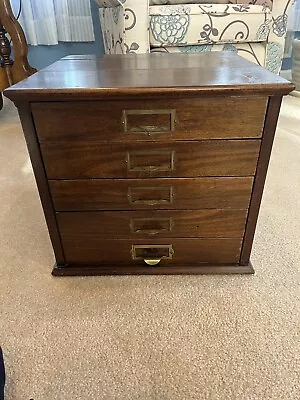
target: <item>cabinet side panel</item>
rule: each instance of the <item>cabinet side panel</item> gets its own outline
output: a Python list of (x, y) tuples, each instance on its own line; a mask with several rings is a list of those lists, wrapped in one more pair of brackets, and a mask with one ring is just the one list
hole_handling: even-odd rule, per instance
[(23, 102), (17, 104), (19, 114), (22, 126), (34, 173), (45, 217), (57, 264), (61, 265), (65, 263), (65, 259), (62, 246), (54, 210), (47, 180), (44, 166), (36, 133), (30, 105), (31, 104)]
[(248, 264), (252, 247), (255, 230), (261, 202), (266, 176), (270, 158), (273, 142), (282, 100), (282, 96), (274, 96), (269, 98), (266, 117), (263, 134), (262, 142), (256, 171), (248, 216), (240, 260), (240, 264), (244, 265)]

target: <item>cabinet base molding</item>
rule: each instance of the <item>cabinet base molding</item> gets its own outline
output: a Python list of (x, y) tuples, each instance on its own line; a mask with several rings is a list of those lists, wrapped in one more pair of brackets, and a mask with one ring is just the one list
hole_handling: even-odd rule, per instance
[(111, 265), (103, 265), (99, 266), (95, 265), (59, 265), (55, 264), (51, 274), (54, 276), (86, 276), (109, 275), (186, 275), (219, 274), (254, 274), (254, 270), (251, 262), (246, 265), (239, 265), (235, 264), (229, 265), (212, 265), (194, 266), (190, 265), (172, 266), (160, 266), (152, 267), (136, 265), (138, 266), (117, 266), (113, 268)]

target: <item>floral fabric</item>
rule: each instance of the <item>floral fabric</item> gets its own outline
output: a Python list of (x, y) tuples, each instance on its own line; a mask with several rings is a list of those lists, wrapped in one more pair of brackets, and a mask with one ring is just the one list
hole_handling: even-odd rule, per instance
[(270, 8), (259, 5), (233, 5), (227, 4), (195, 5), (168, 6), (153, 6), (149, 8), (150, 20), (150, 46), (176, 46), (193, 45), (209, 43), (236, 43), (265, 41), (269, 33), (271, 23)]

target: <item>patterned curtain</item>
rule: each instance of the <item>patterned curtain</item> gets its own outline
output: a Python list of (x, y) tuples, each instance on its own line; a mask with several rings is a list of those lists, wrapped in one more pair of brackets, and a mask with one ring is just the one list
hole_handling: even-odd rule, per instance
[(19, 20), (22, 26), (29, 44), (34, 45), (56, 45), (59, 41), (68, 42), (89, 42), (95, 40), (91, 12), (91, 7), (90, 0), (11, 0), (11, 2), (15, 15), (20, 15)]

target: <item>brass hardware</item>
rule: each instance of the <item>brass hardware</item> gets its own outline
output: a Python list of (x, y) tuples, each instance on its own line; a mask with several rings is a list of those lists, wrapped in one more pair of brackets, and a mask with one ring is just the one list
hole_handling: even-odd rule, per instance
[(132, 249), (131, 252), (133, 260), (138, 260), (142, 259), (147, 264), (153, 266), (159, 264), (162, 259), (172, 259), (174, 252), (172, 245), (132, 245)]
[[(126, 154), (126, 162), (128, 171), (143, 171), (147, 172), (164, 171), (171, 171), (175, 170), (175, 151), (162, 150), (160, 151), (128, 151)], [(160, 159), (162, 164), (152, 165), (139, 165), (139, 161), (143, 163), (143, 158), (149, 159), (149, 156), (155, 160), (156, 157), (157, 163)]]
[[(169, 218), (132, 218), (130, 222), (130, 227), (132, 232), (138, 234), (157, 235), (163, 233), (167, 233), (172, 231), (174, 224), (173, 220), (170, 216)], [(154, 226), (153, 228), (149, 228), (149, 226)]]
[[(172, 186), (168, 187), (164, 187), (129, 187), (127, 196), (130, 204), (135, 205), (147, 205), (151, 206), (158, 205), (164, 205), (171, 204), (173, 201), (174, 194)], [(156, 192), (162, 198), (152, 198), (154, 199), (141, 198), (142, 194), (147, 194), (147, 192), (154, 196)], [(165, 199), (163, 196), (163, 192), (165, 192)]]
[[(155, 134), (170, 133), (175, 130), (176, 118), (176, 110), (172, 109), (165, 109), (161, 110), (123, 110), (122, 121), (124, 128), (124, 133), (133, 133), (146, 135), (150, 136)], [(164, 121), (165, 125), (161, 124), (155, 125), (152, 124), (153, 120), (155, 120), (155, 115), (166, 115), (170, 117)], [(138, 124), (134, 127), (134, 116), (144, 115), (147, 123), (142, 125)], [(147, 115), (152, 118), (146, 118)], [(133, 119), (132, 123), (129, 121)]]
[(144, 262), (149, 265), (152, 266), (154, 266), (160, 263), (161, 259), (144, 259)]

